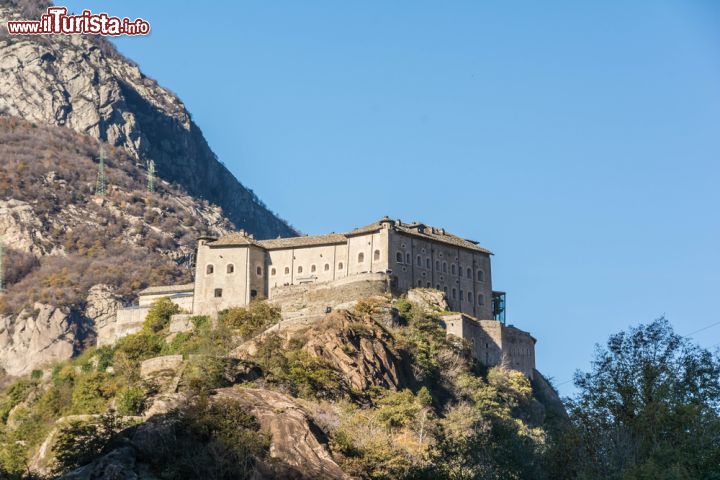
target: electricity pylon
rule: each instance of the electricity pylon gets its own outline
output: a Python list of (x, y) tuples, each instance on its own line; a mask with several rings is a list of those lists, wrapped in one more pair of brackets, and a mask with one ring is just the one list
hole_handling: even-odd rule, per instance
[(151, 159), (148, 166), (147, 175), (147, 190), (151, 193), (155, 192), (155, 175), (156, 171), (155, 162)]
[(102, 146), (100, 152), (96, 184), (96, 189), (95, 194), (99, 196), (105, 196), (106, 192), (105, 164), (105, 154), (104, 149)]

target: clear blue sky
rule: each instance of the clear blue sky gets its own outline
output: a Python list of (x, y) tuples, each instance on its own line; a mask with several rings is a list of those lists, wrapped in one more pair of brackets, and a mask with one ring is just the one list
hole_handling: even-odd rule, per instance
[[(181, 96), (219, 158), (266, 203), (303, 232), (312, 234), (350, 229), (386, 214), (405, 220), (421, 220), (477, 240), (494, 252), (494, 287), (508, 292), (508, 321), (536, 335), (538, 368), (559, 383), (570, 379), (575, 368), (588, 369), (594, 343), (606, 341), (608, 334), (665, 314), (683, 335), (720, 320), (720, 1), (451, 1), (289, 1), (179, 2), (125, 0), (103, 1), (67, 1), (71, 11), (86, 8), (151, 21), (150, 37), (117, 40), (120, 50), (139, 63), (144, 72)], [(695, 336), (704, 347), (720, 343), (720, 325)], [(565, 395), (573, 390), (569, 382), (559, 387)]]

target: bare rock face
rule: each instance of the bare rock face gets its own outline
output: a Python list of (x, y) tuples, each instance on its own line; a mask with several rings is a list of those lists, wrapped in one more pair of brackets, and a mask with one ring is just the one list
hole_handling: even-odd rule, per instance
[(357, 391), (365, 391), (373, 386), (396, 389), (401, 388), (409, 383), (398, 354), (394, 349), (392, 337), (368, 316), (360, 317), (345, 311), (337, 311), (328, 315), (325, 320), (315, 325), (306, 335), (309, 339), (304, 348), (312, 354), (326, 360), (335, 368), (341, 372), (348, 383)]
[(0, 365), (10, 375), (24, 375), (41, 366), (57, 361), (65, 360), (71, 357), (75, 351), (78, 329), (78, 322), (68, 310), (43, 304), (35, 303), (33, 310), (25, 309), (15, 318), (8, 316), (0, 317)]
[(231, 399), (239, 402), (244, 406), (257, 418), (262, 430), (268, 433), (271, 439), (270, 457), (279, 461), (262, 464), (259, 469), (265, 478), (302, 479), (350, 479), (342, 470), (333, 459), (321, 432), (314, 424), (309, 414), (293, 399), (281, 393), (260, 389), (236, 388), (218, 389), (216, 397), (220, 399)]
[(113, 291), (108, 285), (100, 284), (91, 287), (87, 300), (86, 316), (93, 320), (96, 336), (99, 337), (111, 335), (115, 328), (116, 311), (123, 306), (122, 299), (113, 293)]
[[(182, 103), (175, 95), (144, 75), (136, 65), (118, 54), (109, 42), (82, 36), (12, 37), (0, 35), (0, 114), (20, 117), (35, 122), (66, 127), (125, 148), (139, 163), (156, 162), (159, 177), (180, 184), (191, 194), (220, 206), (237, 227), (253, 232), (258, 239), (294, 235), (295, 231), (266, 208), (253, 192), (240, 184), (214, 154)], [(4, 25), (8, 19), (18, 19), (21, 14), (9, 4), (4, 2), (0, 4), (0, 24)]]
[(135, 450), (131, 447), (122, 447), (114, 450), (99, 459), (68, 474), (61, 477), (64, 480), (92, 480), (96, 479), (119, 480), (157, 480), (158, 477), (151, 474), (148, 470), (147, 466), (137, 461), (137, 455)]
[(52, 247), (43, 235), (43, 226), (41, 221), (35, 214), (32, 208), (28, 203), (12, 199), (7, 200), (0, 200), (0, 231), (3, 235), (3, 243), (6, 245), (12, 245), (15, 249), (38, 255), (46, 254), (51, 252)]
[(430, 313), (449, 310), (449, 308), (446, 297), (444, 292), (432, 289), (419, 288), (410, 290), (407, 293), (407, 299), (408, 301), (417, 305), (424, 310)]

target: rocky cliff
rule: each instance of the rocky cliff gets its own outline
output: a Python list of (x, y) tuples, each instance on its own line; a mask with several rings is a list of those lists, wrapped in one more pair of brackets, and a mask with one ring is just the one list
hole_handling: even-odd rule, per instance
[[(0, 36), (0, 115), (15, 116), (38, 123), (66, 127), (124, 149), (138, 163), (145, 166), (152, 159), (161, 178), (181, 186), (191, 195), (208, 201), (221, 207), (225, 215), (238, 227), (253, 232), (258, 239), (292, 235), (296, 232), (285, 222), (268, 210), (252, 191), (242, 185), (217, 158), (208, 145), (203, 135), (178, 97), (142, 73), (138, 66), (123, 57), (106, 40), (79, 36), (13, 37)], [(23, 9), (8, 0), (0, 0), (0, 25), (12, 18), (35, 18), (42, 7), (41, 3), (23, 2)]]

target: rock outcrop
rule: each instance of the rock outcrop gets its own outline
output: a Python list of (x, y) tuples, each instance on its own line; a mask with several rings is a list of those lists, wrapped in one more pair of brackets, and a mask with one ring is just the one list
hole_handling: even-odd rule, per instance
[(58, 308), (48, 305), (37, 303), (31, 309), (26, 309), (20, 312), (16, 317), (8, 316), (0, 316), (0, 364), (9, 375), (21, 375), (29, 373), (34, 369), (58, 361), (65, 360), (71, 357), (75, 351), (79, 340), (78, 322), (73, 313), (66, 309)]
[(407, 291), (407, 301), (415, 304), (426, 312), (429, 313), (435, 313), (449, 310), (449, 308), (446, 297), (444, 292), (438, 290), (430, 289), (418, 288)]
[(338, 311), (330, 314), (304, 335), (310, 340), (304, 345), (305, 350), (328, 361), (330, 365), (341, 372), (351, 387), (357, 391), (365, 391), (374, 386), (396, 389), (406, 386), (411, 382), (404, 370), (398, 353), (393, 347), (393, 341), (390, 335), (385, 331), (369, 316), (360, 317), (345, 311)]
[[(216, 157), (183, 104), (174, 94), (143, 74), (137, 65), (121, 56), (108, 41), (84, 36), (14, 37), (3, 35), (0, 39), (0, 114), (20, 117), (35, 122), (66, 127), (122, 147), (140, 163), (155, 162), (159, 177), (182, 185), (191, 195), (202, 198), (222, 207), (226, 215), (238, 227), (254, 233), (257, 238), (270, 238), (295, 234), (294, 230), (265, 207), (252, 191), (243, 186)], [(0, 25), (4, 25), (8, 19), (20, 19), (21, 13), (6, 0), (0, 1)]]
[(321, 430), (314, 424), (309, 414), (293, 399), (283, 394), (268, 390), (244, 388), (229, 388), (217, 390), (217, 398), (237, 401), (246, 408), (257, 418), (262, 430), (270, 435), (270, 457), (278, 461), (262, 463), (259, 469), (265, 478), (302, 479), (349, 479), (333, 459)]

